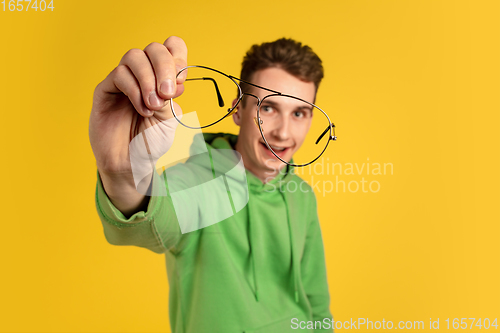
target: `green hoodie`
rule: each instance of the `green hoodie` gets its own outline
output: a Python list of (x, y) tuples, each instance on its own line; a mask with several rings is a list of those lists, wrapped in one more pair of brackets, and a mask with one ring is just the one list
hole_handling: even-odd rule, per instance
[[(168, 278), (170, 287), (169, 304), (170, 321), (173, 333), (202, 333), (207, 332), (226, 333), (264, 333), (333, 331), (325, 324), (331, 324), (330, 303), (322, 238), (317, 213), (315, 196), (310, 186), (293, 173), (290, 167), (285, 174), (280, 174), (265, 185), (250, 172), (246, 171), (249, 200), (246, 206), (227, 219), (204, 228), (182, 234), (172, 201), (171, 196), (152, 196), (146, 212), (137, 212), (128, 219), (113, 206), (103, 189), (98, 173), (96, 204), (107, 241), (114, 245), (132, 245), (146, 248), (156, 253), (165, 253)], [(237, 135), (219, 134), (204, 134), (208, 149), (233, 149), (237, 140)], [(191, 178), (197, 178), (201, 171), (189, 159), (185, 164), (190, 171)], [(310, 321), (316, 322), (316, 330), (312, 329)]]

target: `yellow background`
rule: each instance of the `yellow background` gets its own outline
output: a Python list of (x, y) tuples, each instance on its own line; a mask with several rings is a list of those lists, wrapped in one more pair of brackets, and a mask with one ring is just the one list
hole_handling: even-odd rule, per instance
[[(144, 249), (108, 245), (94, 206), (96, 170), (87, 132), (93, 89), (118, 63), (122, 55), (130, 48), (143, 48), (152, 41), (162, 42), (170, 35), (182, 36), (189, 47), (189, 64), (208, 65), (238, 77), (242, 55), (253, 44), (289, 36), (310, 45), (323, 59), (326, 75), (316, 100), (336, 124), (338, 137), (324, 156), (332, 163), (393, 163), (393, 175), (338, 175), (344, 181), (378, 180), (381, 189), (377, 193), (335, 192), (317, 195), (326, 254), (332, 313), (337, 320), (363, 317), (372, 320), (424, 320), (427, 329), (429, 318), (440, 318), (442, 332), (445, 318), (500, 318), (500, 140), (499, 136), (500, 114), (500, 1), (393, 1), (192, 1), (72, 1), (54, 0), (54, 12), (20, 12), (0, 11), (0, 90), (2, 117), (2, 208), (0, 332), (169, 332), (166, 271), (163, 257)], [(333, 175), (314, 176), (315, 182), (335, 179)], [(236, 131), (229, 120), (222, 129)], [(471, 332), (483, 332), (476, 326)]]

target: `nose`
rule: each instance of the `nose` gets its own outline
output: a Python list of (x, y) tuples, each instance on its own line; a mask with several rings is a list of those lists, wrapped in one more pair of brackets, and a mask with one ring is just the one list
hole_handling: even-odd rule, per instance
[[(277, 140), (281, 141), (285, 141), (289, 139), (290, 135), (289, 130), (290, 132), (290, 126), (288, 117), (287, 117), (282, 114), (277, 118), (279, 119), (275, 119), (274, 124), (272, 124), (272, 131), (270, 131), (270, 134)], [(266, 126), (264, 125), (264, 127), (268, 127)]]

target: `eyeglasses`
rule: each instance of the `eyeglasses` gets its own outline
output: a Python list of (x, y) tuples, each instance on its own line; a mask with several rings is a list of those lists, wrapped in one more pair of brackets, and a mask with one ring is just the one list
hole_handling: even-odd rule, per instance
[[(240, 102), (245, 106), (253, 99), (246, 99), (242, 102), (244, 96), (254, 97), (256, 115), (253, 119), (259, 130), (263, 140), (262, 145), (263, 152), (268, 154), (269, 158), (275, 157), (284, 163), (296, 167), (306, 166), (314, 162), (324, 153), (330, 141), (336, 141), (335, 126), (325, 112), (317, 106), (300, 98), (286, 94), (248, 82), (205, 66), (187, 66), (178, 72), (177, 77), (187, 72), (187, 77), (184, 83), (184, 93), (174, 100), (182, 109), (177, 111), (171, 99), (170, 104), (173, 115), (180, 124), (190, 129), (203, 129), (214, 125), (235, 113)], [(293, 146), (286, 146), (277, 134), (286, 125), (287, 131), (296, 137)], [(272, 93), (261, 98), (249, 92), (243, 92), (242, 86), (248, 85)], [(306, 147), (294, 153), (293, 160), (287, 161), (289, 155), (288, 151), (305, 143)], [(235, 88), (237, 92), (236, 101), (233, 106)], [(185, 117), (194, 111), (195, 116)]]

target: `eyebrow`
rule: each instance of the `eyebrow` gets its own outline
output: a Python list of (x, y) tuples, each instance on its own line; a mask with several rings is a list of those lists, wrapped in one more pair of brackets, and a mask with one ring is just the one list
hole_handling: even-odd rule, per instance
[[(313, 108), (314, 107), (307, 105), (303, 105), (305, 106), (300, 106), (295, 108), (295, 110), (299, 110), (304, 109), (311, 112), (312, 114)], [(261, 104), (263, 105), (270, 104), (268, 105), (279, 107), (279, 104), (275, 102), (266, 100)]]

